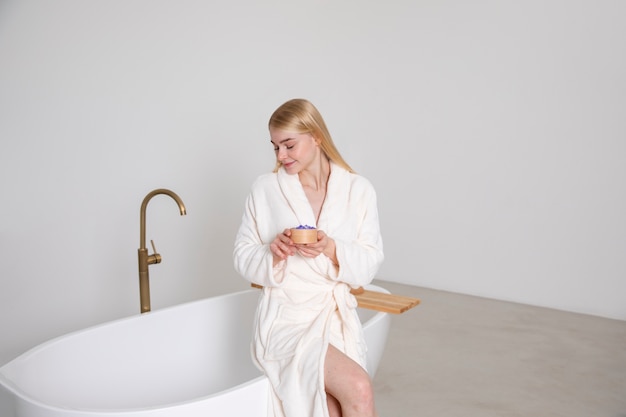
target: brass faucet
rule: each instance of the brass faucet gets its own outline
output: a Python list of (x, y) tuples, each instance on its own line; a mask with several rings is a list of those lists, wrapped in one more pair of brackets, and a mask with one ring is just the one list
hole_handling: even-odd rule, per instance
[(152, 264), (156, 264), (160, 263), (162, 259), (160, 254), (156, 253), (153, 240), (151, 242), (154, 252), (152, 255), (148, 255), (148, 250), (146, 247), (146, 210), (148, 203), (153, 196), (160, 194), (166, 194), (177, 202), (181, 215), (186, 215), (186, 210), (185, 205), (177, 194), (167, 189), (156, 189), (147, 194), (142, 203), (140, 211), (140, 246), (138, 250), (139, 277), (140, 295), (140, 301), (141, 313), (149, 312), (151, 308), (150, 303), (149, 276), (148, 266)]

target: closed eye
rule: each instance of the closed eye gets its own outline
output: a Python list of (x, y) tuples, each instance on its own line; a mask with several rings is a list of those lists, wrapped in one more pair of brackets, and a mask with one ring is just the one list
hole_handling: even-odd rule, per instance
[[(295, 142), (294, 144), (295, 138), (289, 138), (284, 140), (283, 139), (280, 143), (280, 145), (281, 145), (285, 144), (285, 148), (289, 150), (293, 148), (296, 144)], [(276, 153), (279, 149), (279, 146), (275, 144), (274, 143), (272, 140), (271, 142), (274, 146), (274, 150)], [(291, 144), (286, 144), (286, 143), (290, 143)]]

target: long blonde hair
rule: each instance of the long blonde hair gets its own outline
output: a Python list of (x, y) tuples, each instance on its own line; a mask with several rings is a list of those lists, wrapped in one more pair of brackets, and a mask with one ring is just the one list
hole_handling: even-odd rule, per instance
[[(303, 99), (293, 99), (286, 102), (276, 109), (269, 119), (268, 128), (288, 131), (301, 134), (306, 133), (310, 134), (315, 138), (320, 140), (320, 148), (329, 161), (333, 162), (350, 172), (354, 172), (340, 154), (334, 143), (326, 125), (321, 115), (315, 106), (307, 100)], [(282, 164), (278, 160), (274, 172), (278, 171)]]

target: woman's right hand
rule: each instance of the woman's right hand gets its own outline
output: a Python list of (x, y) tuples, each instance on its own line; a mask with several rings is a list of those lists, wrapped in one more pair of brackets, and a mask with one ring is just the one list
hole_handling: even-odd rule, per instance
[(294, 244), (290, 237), (291, 233), (290, 229), (285, 229), (282, 233), (278, 234), (270, 245), (270, 249), (273, 255), (275, 265), (282, 260), (286, 259), (288, 256), (292, 256), (296, 253), (297, 249)]

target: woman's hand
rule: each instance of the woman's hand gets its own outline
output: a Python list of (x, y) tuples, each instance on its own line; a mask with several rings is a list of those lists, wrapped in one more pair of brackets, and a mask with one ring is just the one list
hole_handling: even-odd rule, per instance
[(290, 256), (294, 255), (298, 249), (290, 238), (291, 233), (290, 229), (285, 229), (282, 233), (278, 234), (274, 240), (270, 245), (270, 249), (273, 255), (274, 265)]
[(337, 266), (336, 251), (335, 241), (327, 235), (321, 230), (317, 230), (317, 242), (309, 244), (295, 244), (295, 247), (302, 256), (310, 258), (314, 258), (323, 253)]

